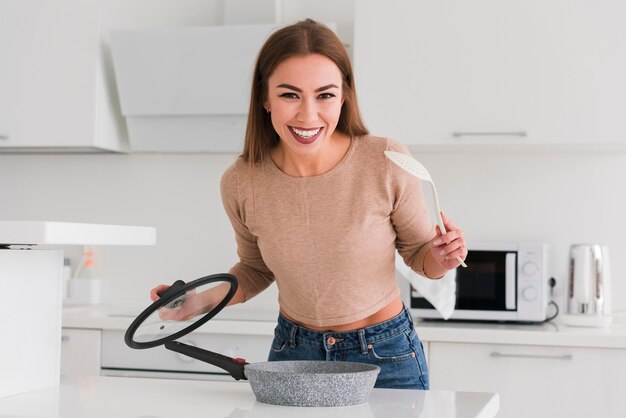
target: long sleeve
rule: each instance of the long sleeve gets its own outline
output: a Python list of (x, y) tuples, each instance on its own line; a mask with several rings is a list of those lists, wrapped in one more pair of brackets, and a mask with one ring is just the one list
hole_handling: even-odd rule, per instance
[[(391, 220), (397, 235), (396, 240), (396, 248), (406, 264), (419, 274), (428, 277), (424, 270), (424, 259), (431, 247), (430, 241), (436, 235), (434, 226), (428, 212), (428, 207), (423, 195), (422, 181), (406, 172), (389, 160), (388, 165), (389, 186), (393, 199), (393, 209), (391, 215)], [(388, 150), (410, 154), (407, 148), (403, 145), (389, 140), (388, 145)]]
[(231, 268), (229, 272), (237, 278), (239, 286), (243, 288), (246, 301), (270, 286), (274, 279), (273, 272), (266, 266), (257, 243), (257, 238), (250, 231), (246, 223), (244, 205), (254, 203), (242, 199), (239, 190), (239, 185), (237, 168), (234, 163), (223, 175), (221, 181), (221, 195), (224, 208), (235, 232), (237, 251), (240, 261)]

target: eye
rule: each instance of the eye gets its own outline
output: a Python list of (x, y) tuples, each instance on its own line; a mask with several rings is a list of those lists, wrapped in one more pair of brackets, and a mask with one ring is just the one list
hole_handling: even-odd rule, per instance
[(318, 98), (323, 99), (330, 99), (336, 97), (333, 93), (323, 93), (319, 95)]
[(298, 97), (296, 93), (288, 92), (287, 92), (280, 94), (279, 97), (290, 99), (297, 99)]

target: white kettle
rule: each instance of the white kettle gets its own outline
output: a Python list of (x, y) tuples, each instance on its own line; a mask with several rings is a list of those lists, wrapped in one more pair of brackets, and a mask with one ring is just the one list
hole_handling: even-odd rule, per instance
[(611, 321), (610, 268), (608, 247), (594, 244), (573, 244), (570, 249), (570, 273), (568, 285), (568, 305), (567, 314), (562, 316), (563, 323), (573, 326), (608, 326)]

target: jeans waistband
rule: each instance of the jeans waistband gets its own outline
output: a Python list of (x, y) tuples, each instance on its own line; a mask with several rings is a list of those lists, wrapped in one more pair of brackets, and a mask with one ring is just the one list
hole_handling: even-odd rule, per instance
[(338, 332), (330, 331), (317, 331), (299, 325), (289, 320), (282, 315), (279, 315), (276, 330), (276, 335), (284, 339), (293, 347), (299, 344), (303, 344), (320, 347), (329, 351), (334, 350), (348, 349), (361, 346), (364, 350), (367, 344), (386, 339), (413, 328), (413, 321), (410, 312), (405, 306), (402, 311), (394, 317), (380, 323), (360, 329), (349, 331)]

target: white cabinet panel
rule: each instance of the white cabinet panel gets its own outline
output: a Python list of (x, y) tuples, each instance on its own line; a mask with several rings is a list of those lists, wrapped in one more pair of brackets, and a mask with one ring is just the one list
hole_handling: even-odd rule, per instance
[(99, 28), (99, 18), (96, 0), (73, 0), (55, 1), (33, 0), (3, 0), (0, 4), (0, 150), (31, 150), (41, 148), (71, 149), (84, 151), (103, 150), (124, 150), (126, 146), (125, 138), (117, 132), (119, 128), (113, 111), (110, 107), (110, 87), (104, 71), (104, 54), (101, 47)]
[(584, 0), (567, 1), (517, 0), (510, 1), (482, 0), (467, 2), (446, 0), (434, 2), (406, 0), (383, 4), (374, 0), (356, 1), (354, 59), (361, 103), (366, 121), (374, 133), (391, 136), (407, 144), (462, 146), (469, 144), (592, 144), (626, 145), (626, 129), (622, 123), (626, 100), (626, 52), (622, 40), (626, 38), (626, 27), (622, 21), (626, 11), (626, 2), (611, 0), (592, 4)]
[(431, 388), (435, 390), (456, 390), (500, 393), (500, 416), (504, 418), (515, 417), (588, 417), (592, 416), (613, 417), (623, 416), (624, 401), (623, 396), (626, 391), (626, 350), (512, 345), (430, 342), (430, 370)]
[(101, 357), (101, 330), (72, 329), (64, 328), (62, 331), (61, 356), (61, 375), (100, 375)]
[(11, 395), (53, 386), (59, 384), (59, 361), (61, 321), (61, 288), (63, 261), (63, 251), (32, 249), (5, 249), (0, 246), (0, 282), (5, 299), (0, 306), (0, 328), (3, 338), (0, 348), (0, 398)]
[[(217, 373), (223, 374), (228, 373), (217, 367), (181, 354), (168, 350), (161, 346), (143, 350), (133, 349), (127, 346), (124, 341), (124, 332), (115, 330), (105, 330), (103, 335), (102, 354), (102, 363), (103, 373), (110, 374), (110, 370), (135, 370), (168, 372)], [(273, 335), (233, 335), (192, 333), (182, 337), (176, 341), (228, 356), (245, 358), (249, 363), (266, 361), (273, 339)]]

